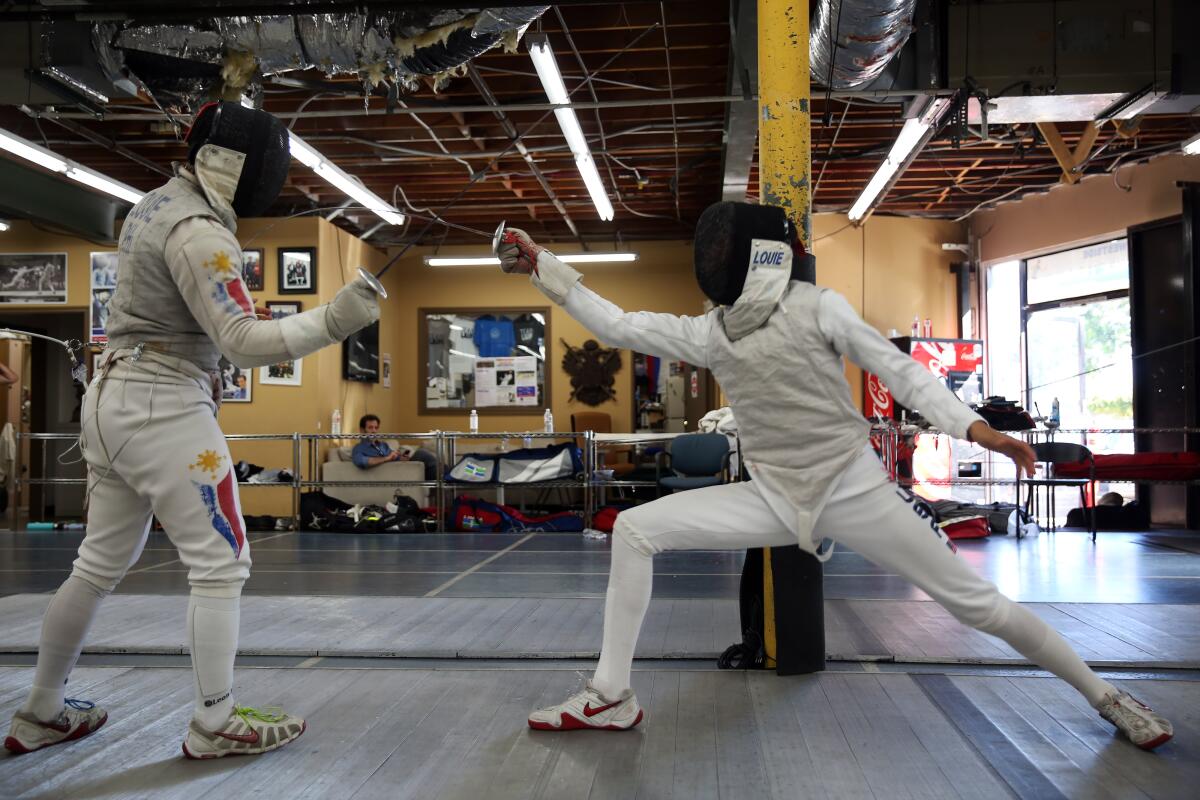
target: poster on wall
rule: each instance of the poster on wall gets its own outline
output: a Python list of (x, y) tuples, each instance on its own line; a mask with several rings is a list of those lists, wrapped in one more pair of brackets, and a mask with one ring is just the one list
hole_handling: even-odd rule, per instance
[(538, 393), (536, 358), (532, 356), (479, 359), (475, 364), (475, 404), (481, 407), (506, 407), (537, 406), (539, 402)]
[(0, 253), (0, 303), (12, 303), (65, 304), (67, 300), (67, 253)]
[(384, 353), (381, 357), (381, 362), (382, 382), (384, 388), (391, 388), (391, 358), (390, 354)]
[(117, 252), (91, 252), (90, 257), (90, 292), (91, 296), (90, 313), (90, 341), (94, 343), (107, 343), (107, 326), (109, 310), (108, 305), (111, 300), (116, 287), (117, 277)]
[(248, 290), (253, 291), (262, 291), (264, 287), (264, 268), (263, 261), (264, 251), (260, 249), (242, 250), (242, 276)]
[(249, 403), (252, 399), (252, 370), (239, 367), (231, 363), (222, 356), (217, 367), (221, 375), (222, 387), (221, 399), (223, 403), (242, 402)]

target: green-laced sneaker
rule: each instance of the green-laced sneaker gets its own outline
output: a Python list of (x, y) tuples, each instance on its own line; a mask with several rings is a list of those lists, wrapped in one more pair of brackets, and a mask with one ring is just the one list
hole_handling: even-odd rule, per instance
[(15, 754), (24, 754), (53, 745), (82, 738), (91, 734), (107, 722), (107, 713), (90, 702), (68, 698), (62, 711), (56, 719), (48, 721), (40, 720), (29, 714), (18, 712), (14, 715), (9, 733), (4, 742), (5, 748)]
[(299, 737), (307, 729), (304, 719), (287, 714), (276, 708), (262, 710), (241, 706), (235, 706), (224, 726), (216, 731), (205, 730), (194, 718), (190, 724), (188, 734), (182, 745), (184, 755), (191, 759), (209, 759), (232, 755), (245, 755), (262, 753), (276, 749)]

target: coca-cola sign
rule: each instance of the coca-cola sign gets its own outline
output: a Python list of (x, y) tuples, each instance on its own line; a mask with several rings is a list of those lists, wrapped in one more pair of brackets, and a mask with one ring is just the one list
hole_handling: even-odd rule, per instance
[(890, 419), (893, 413), (893, 399), (890, 391), (879, 377), (871, 373), (866, 373), (865, 393), (866, 397), (866, 416), (870, 418), (880, 417)]

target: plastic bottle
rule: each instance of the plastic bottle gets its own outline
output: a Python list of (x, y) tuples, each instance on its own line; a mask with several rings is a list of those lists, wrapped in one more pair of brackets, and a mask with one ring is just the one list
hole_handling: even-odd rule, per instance
[(929, 317), (924, 320), (924, 338), (932, 338), (932, 321)]
[(469, 424), (469, 429), (471, 433), (479, 433), (479, 418), (477, 410), (473, 409), (470, 411)]
[(911, 335), (914, 339), (920, 337), (921, 329), (921, 324), (919, 315), (915, 315), (911, 328)]
[(554, 419), (552, 411), (548, 408), (544, 411), (543, 420), (544, 433), (554, 433)]
[(336, 436), (341, 434), (342, 416), (340, 409), (336, 409), (332, 412), (331, 427), (331, 434)]
[(1060, 416), (1060, 404), (1059, 399), (1055, 397), (1052, 402), (1051, 411), (1049, 421), (1049, 426), (1056, 428), (1060, 426), (1061, 419)]
[(526, 434), (523, 438), (523, 447), (527, 449), (532, 448), (533, 444), (532, 435)]

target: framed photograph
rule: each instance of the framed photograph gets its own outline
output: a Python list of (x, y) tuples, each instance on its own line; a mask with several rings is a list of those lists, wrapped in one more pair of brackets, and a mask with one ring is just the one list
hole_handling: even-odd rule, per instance
[(271, 313), (271, 319), (279, 319), (299, 313), (302, 309), (302, 305), (300, 302), (284, 301), (266, 301), (266, 307)]
[(264, 291), (264, 270), (263, 261), (265, 252), (261, 249), (242, 250), (242, 277), (249, 291)]
[(259, 368), (259, 384), (264, 385), (297, 386), (302, 385), (302, 360), (290, 360)]
[(108, 305), (112, 298), (115, 289), (107, 288), (91, 288), (90, 323), (90, 343), (107, 343), (107, 323), (109, 311)]
[(240, 402), (249, 403), (252, 399), (252, 370), (240, 368), (222, 357), (218, 365), (222, 382), (222, 403), (229, 403)]
[(381, 357), (381, 371), (383, 387), (386, 388), (391, 388), (391, 358), (390, 354), (384, 353)]
[(311, 294), (317, 291), (317, 273), (316, 248), (308, 247), (304, 248), (279, 248), (278, 252), (279, 286), (278, 290), (280, 294)]
[(67, 300), (67, 253), (0, 253), (0, 303), (25, 304), (65, 304)]
[(118, 254), (114, 252), (90, 252), (91, 289), (115, 289), (117, 280), (117, 270)]

